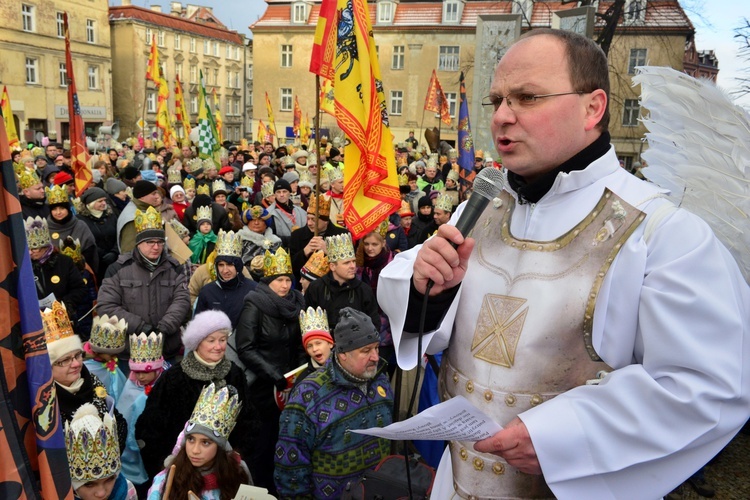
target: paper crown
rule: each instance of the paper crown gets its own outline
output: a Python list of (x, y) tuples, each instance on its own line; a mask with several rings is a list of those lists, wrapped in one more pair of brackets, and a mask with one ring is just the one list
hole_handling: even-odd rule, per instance
[(325, 332), (330, 334), (330, 332), (327, 315), (326, 311), (319, 306), (316, 308), (308, 307), (307, 310), (300, 310), (299, 317), (300, 326), (303, 338), (308, 334), (314, 332)]
[(66, 186), (60, 185), (55, 185), (50, 189), (49, 187), (45, 188), (47, 199), (48, 206), (49, 205), (59, 204), (64, 203), (69, 203), (69, 197)]
[(310, 282), (323, 276), (329, 272), (329, 262), (327, 257), (322, 250), (314, 251), (300, 271), (301, 275), (308, 279)]
[(39, 216), (34, 217), (30, 217), (25, 220), (25, 228), (27, 241), (29, 249), (36, 249), (46, 247), (51, 245), (51, 240), (49, 231), (47, 221)]
[(250, 188), (254, 185), (254, 180), (246, 175), (243, 175), (240, 181), (240, 186)]
[(244, 224), (248, 224), (250, 221), (260, 219), (266, 221), (272, 216), (265, 208), (259, 205), (254, 205), (243, 212), (242, 216)]
[(288, 155), (282, 158), (282, 164), (286, 166), (294, 166), (295, 164), (295, 160), (292, 156)]
[(168, 169), (167, 174), (167, 182), (170, 184), (179, 184), (182, 182), (182, 178), (181, 174), (179, 170), (172, 169)]
[(484, 154), (483, 150), (479, 149), (476, 149), (474, 155), (476, 160), (477, 159), (484, 159)]
[(440, 193), (435, 200), (434, 208), (439, 209), (444, 211), (451, 212), (453, 211), (453, 199), (448, 194), (444, 193)]
[(436, 153), (431, 153), (427, 159), (426, 164), (426, 168), (432, 167), (433, 168), (437, 168), (438, 158), (438, 154)]
[(306, 164), (308, 166), (314, 165), (318, 166), (318, 159), (317, 154), (313, 153), (309, 153), (308, 156)]
[(181, 238), (189, 237), (190, 235), (189, 231), (177, 218), (173, 218), (168, 221), (168, 223), (177, 234)]
[(398, 177), (398, 182), (399, 186), (407, 186), (409, 182), (409, 179), (407, 174), (399, 174)]
[(448, 158), (458, 158), (458, 152), (457, 150), (452, 148), (452, 149), (449, 150), (448, 154)]
[(397, 167), (407, 166), (408, 164), (408, 157), (406, 156), (399, 156), (397, 159)]
[(217, 167), (216, 162), (211, 158), (207, 158), (202, 161), (202, 165), (204, 169), (205, 170), (211, 169)]
[(449, 171), (446, 177), (447, 180), (453, 180), (454, 182), (458, 182), (459, 178), (459, 173), (453, 170)]
[(414, 213), (411, 208), (410, 204), (406, 201), (402, 200), (400, 208), (398, 212), (398, 215), (402, 217), (413, 217)]
[(94, 317), (91, 331), (90, 344), (95, 352), (111, 354), (116, 354), (121, 352), (125, 349), (127, 340), (127, 334), (128, 323), (123, 319), (119, 319), (115, 316), (110, 317), (106, 315)]
[(85, 483), (117, 475), (121, 467), (116, 421), (107, 412), (101, 419), (96, 407), (90, 403), (86, 403), (76, 411), (71, 421), (65, 423), (64, 432), (69, 466), (71, 477), (74, 483)]
[(190, 160), (189, 160), (186, 165), (188, 167), (188, 171), (192, 173), (198, 171), (202, 170), (203, 166), (203, 161), (199, 158), (194, 158)]
[(197, 208), (196, 213), (197, 221), (199, 225), (201, 221), (212, 222), (212, 208), (210, 204), (206, 206), (201, 206)]
[(261, 193), (263, 198), (266, 198), (274, 194), (274, 182), (272, 181), (267, 181), (262, 184), (261, 189)]
[(154, 207), (150, 206), (145, 212), (137, 209), (135, 213), (134, 222), (136, 232), (139, 233), (149, 230), (162, 230), (162, 219), (160, 214)]
[(215, 245), (216, 254), (217, 256), (242, 257), (242, 241), (240, 235), (231, 231), (226, 232), (221, 228), (218, 233)]
[(186, 178), (183, 182), (183, 187), (186, 191), (189, 189), (195, 190), (196, 185), (196, 181), (195, 178), (189, 177), (191, 178)]
[(309, 205), (308, 203), (307, 213), (311, 214), (315, 214), (316, 206), (318, 206), (319, 215), (327, 217), (330, 216), (331, 200), (327, 197), (325, 195), (321, 194), (322, 195), (312, 196), (309, 199)]
[(313, 188), (314, 184), (312, 174), (310, 173), (308, 168), (302, 168), (298, 168), (299, 180), (299, 187), (306, 187)]
[(383, 221), (373, 230), (376, 232), (383, 238), (385, 239), (388, 231), (389, 223), (388, 219), (387, 219)]
[(333, 183), (335, 181), (344, 178), (344, 174), (342, 170), (338, 168), (328, 169), (328, 176), (329, 182)]
[(77, 264), (84, 262), (84, 258), (81, 251), (81, 244), (79, 239), (74, 239), (70, 236), (66, 236), (65, 240), (58, 240), (58, 248), (61, 253), (68, 256)]
[(163, 361), (162, 355), (163, 347), (163, 334), (153, 332), (148, 335), (141, 333), (138, 335), (130, 335), (129, 339), (130, 351), (130, 358), (129, 362), (131, 370), (138, 371), (151, 371), (163, 367)]
[(342, 260), (355, 258), (355, 253), (350, 233), (346, 233), (325, 238), (326, 248), (326, 252), (329, 262), (336, 262)]
[(208, 185), (204, 184), (199, 186), (196, 189), (196, 194), (199, 195), (209, 195), (210, 197), (210, 189)]
[(26, 189), (41, 183), (40, 179), (34, 170), (29, 170), (24, 167), (19, 174), (18, 183), (21, 190)]
[(219, 191), (224, 193), (225, 195), (227, 192), (226, 185), (224, 181), (221, 179), (217, 179), (213, 181), (211, 188), (212, 195), (216, 195)]
[(202, 390), (186, 428), (186, 432), (190, 433), (197, 424), (210, 430), (217, 436), (226, 440), (235, 426), (241, 407), (237, 394), (231, 395), (228, 387), (217, 389), (213, 382)]
[(47, 344), (53, 343), (74, 336), (72, 325), (69, 319), (65, 305), (59, 301), (54, 301), (51, 308), (46, 308), (41, 313), (45, 335), (45, 339)]
[(268, 250), (265, 251), (263, 262), (263, 271), (264, 277), (274, 276), (288, 274), (292, 274), (292, 270), (291, 259), (288, 253), (282, 248), (280, 246), (274, 255)]

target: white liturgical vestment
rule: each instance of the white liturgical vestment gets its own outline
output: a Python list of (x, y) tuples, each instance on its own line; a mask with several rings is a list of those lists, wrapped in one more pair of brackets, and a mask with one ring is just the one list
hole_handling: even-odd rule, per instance
[[(513, 205), (505, 232), (500, 217), (485, 213), (473, 233), (477, 240), (465, 279), (437, 329), (424, 335), (423, 350), (434, 354), (449, 347), (441, 373), (443, 389), (472, 387), (475, 406), (487, 405), (505, 426), (516, 412), (529, 431), (547, 485), (556, 498), (657, 499), (668, 493), (720, 451), (750, 416), (750, 374), (745, 360), (750, 359), (750, 291), (731, 255), (702, 220), (684, 210), (656, 210), (668, 203), (657, 186), (639, 180), (621, 168), (613, 149), (585, 169), (559, 174), (549, 192), (536, 204), (491, 203), (486, 211), (502, 211)], [(544, 295), (555, 286), (540, 287), (536, 297), (530, 279), (518, 289), (507, 285), (534, 270), (499, 261), (490, 249), (505, 236), (514, 244), (553, 244), (571, 235), (590, 216), (598, 218), (585, 239), (591, 243), (591, 252), (578, 251), (601, 263), (596, 246), (612, 243), (611, 262), (589, 277), (584, 290), (575, 291), (581, 298), (593, 292), (593, 302), (571, 313), (580, 314), (577, 338), (591, 364), (569, 381), (576, 382), (560, 394), (534, 392), (533, 383), (546, 387), (556, 376), (546, 359), (557, 340), (556, 324), (550, 323), (546, 340), (542, 334), (527, 344), (525, 336), (535, 314), (548, 321), (557, 311), (537, 311), (548, 303), (554, 310), (566, 301)], [(403, 331), (413, 266), (419, 247), (398, 255), (381, 273), (377, 300), (390, 319), (399, 365), (406, 370), (417, 365), (417, 335)], [(451, 443), (452, 459), (482, 470), (482, 486), (477, 492), (469, 482), (454, 493), (461, 497), (492, 498), (484, 493), (497, 489), (499, 498), (532, 498), (545, 495), (534, 487), (506, 495), (500, 485), (510, 476), (522, 474), (500, 460), (477, 462), (471, 443)], [(529, 380), (510, 378), (525, 402), (497, 376), (504, 364), (526, 363), (536, 355), (539, 369), (527, 368)], [(451, 457), (443, 456), (433, 498), (450, 498), (456, 485), (451, 476)], [(609, 190), (627, 215), (647, 214), (643, 222), (613, 216), (618, 207), (593, 215)], [(586, 385), (581, 378), (593, 378), (600, 363), (612, 370), (598, 385)], [(586, 364), (558, 363), (559, 377)], [(536, 280), (554, 277), (553, 269), (539, 267)], [(499, 328), (483, 328), (482, 308)], [(621, 223), (633, 232), (622, 241), (616, 235)], [(461, 215), (462, 205), (453, 216), (452, 225)], [(571, 272), (568, 262), (557, 273)], [(521, 329), (515, 322), (526, 313)]]

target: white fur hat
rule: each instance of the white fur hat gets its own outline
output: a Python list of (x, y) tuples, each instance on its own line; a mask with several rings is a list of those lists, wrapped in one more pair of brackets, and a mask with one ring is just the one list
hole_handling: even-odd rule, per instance
[(224, 330), (229, 334), (232, 329), (231, 319), (223, 312), (218, 310), (208, 310), (195, 315), (192, 321), (188, 323), (182, 334), (182, 341), (186, 351), (195, 351), (200, 343), (208, 336), (213, 333), (220, 330)]

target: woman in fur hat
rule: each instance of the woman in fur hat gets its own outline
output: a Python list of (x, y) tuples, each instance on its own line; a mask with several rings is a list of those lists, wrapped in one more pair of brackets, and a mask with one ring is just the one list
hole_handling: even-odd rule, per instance
[(248, 268), (254, 256), (260, 255), (264, 255), (266, 250), (274, 253), (281, 245), (281, 239), (273, 233), (273, 219), (266, 209), (258, 204), (243, 212), (242, 216), (242, 220), (245, 225), (238, 232), (242, 241), (242, 261)]
[(239, 416), (240, 425), (237, 430), (229, 435), (229, 443), (245, 457), (252, 448), (257, 426), (257, 413), (246, 397), (244, 373), (225, 356), (228, 337), (232, 330), (231, 322), (228, 316), (221, 311), (209, 310), (196, 315), (183, 331), (182, 338), (186, 353), (181, 362), (164, 372), (153, 387), (142, 413), (136, 424), (136, 439), (144, 443), (141, 453), (146, 471), (151, 478), (163, 469), (164, 460), (169, 454), (185, 423), (190, 417), (203, 388), (213, 382), (218, 389), (232, 384), (237, 390), (239, 401), (244, 404)]

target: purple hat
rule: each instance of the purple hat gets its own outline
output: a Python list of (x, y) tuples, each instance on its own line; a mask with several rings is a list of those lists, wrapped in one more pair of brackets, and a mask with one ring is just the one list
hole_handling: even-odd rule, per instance
[(200, 343), (208, 336), (213, 333), (220, 330), (225, 330), (229, 334), (233, 328), (230, 319), (224, 312), (217, 310), (208, 310), (195, 315), (192, 321), (188, 323), (182, 334), (182, 341), (186, 351), (195, 351)]

